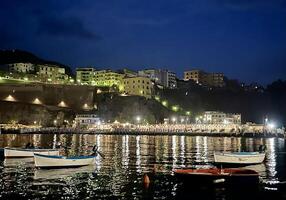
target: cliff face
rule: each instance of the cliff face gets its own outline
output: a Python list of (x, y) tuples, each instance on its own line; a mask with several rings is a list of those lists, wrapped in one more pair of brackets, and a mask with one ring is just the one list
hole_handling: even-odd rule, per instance
[(162, 123), (164, 119), (170, 116), (172, 112), (168, 110), (156, 101), (137, 96), (129, 96), (125, 97), (116, 95), (106, 95), (102, 96), (97, 96), (96, 100), (98, 105), (98, 114), (105, 119), (112, 121), (117, 120), (121, 122), (138, 123), (136, 119), (138, 117), (140, 117), (140, 123)]
[[(10, 94), (14, 98), (16, 102), (29, 103), (31, 104), (38, 103), (42, 105), (53, 106), (58, 106), (62, 102), (64, 103), (59, 106), (65, 106), (77, 112), (82, 110), (84, 105), (86, 104), (91, 107), (95, 106), (94, 105), (94, 97), (96, 94), (96, 87), (82, 86), (60, 85), (29, 84), (2, 84), (0, 87), (0, 100), (5, 100)], [(34, 101), (38, 98), (38, 102)]]
[(149, 123), (162, 122), (165, 117), (169, 117), (170, 113), (168, 110), (159, 103), (153, 100), (147, 100), (143, 97), (133, 96), (124, 97), (117, 94), (108, 92), (102, 88), (101, 89), (102, 93), (98, 94), (97, 92), (97, 88), (89, 86), (52, 85), (28, 84), (24, 85), (16, 84), (2, 84), (0, 87), (0, 123), (10, 123), (14, 121), (24, 124), (33, 124), (35, 121), (40, 122), (44, 126), (52, 125), (54, 120), (57, 119), (59, 125), (65, 119), (72, 121), (76, 113), (82, 113), (86, 111), (86, 105), (91, 112), (99, 115), (103, 120), (112, 122), (116, 120), (124, 122), (136, 123), (136, 117), (139, 116), (143, 122)]
[(26, 104), (28, 103), (6, 102), (0, 101), (0, 123), (17, 123), (29, 125), (30, 124), (35, 124), (45, 126), (49, 126), (53, 125), (54, 120), (58, 120), (57, 121), (58, 124), (62, 124), (64, 120), (68, 120), (71, 122), (73, 119), (73, 112), (69, 109), (61, 109), (54, 107), (49, 107), (40, 105)]

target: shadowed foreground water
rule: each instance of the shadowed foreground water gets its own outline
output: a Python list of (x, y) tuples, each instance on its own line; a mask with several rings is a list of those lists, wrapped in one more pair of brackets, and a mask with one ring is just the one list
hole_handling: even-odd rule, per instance
[[(0, 135), (0, 147), (22, 147), (29, 142), (33, 142), (35, 146), (53, 148), (59, 141), (67, 148), (60, 152), (64, 155), (86, 155), (90, 153), (93, 145), (98, 145), (100, 151), (105, 154), (105, 159), (98, 156), (95, 166), (88, 166), (79, 168), (57, 169), (46, 170), (34, 168), (33, 158), (17, 159), (7, 159), (0, 161), (0, 199), (7, 199), (17, 198), (22, 199), (138, 199), (258, 199), (281, 199), (286, 198), (286, 188), (283, 183), (286, 179), (285, 144), (284, 139), (225, 138), (213, 137), (169, 136), (91, 135), (10, 135)], [(247, 167), (258, 171), (264, 182), (258, 190), (247, 189), (240, 187), (230, 189), (223, 186), (192, 188), (185, 186), (172, 175), (172, 168), (191, 167), (207, 167), (212, 166), (214, 151), (257, 151), (260, 144), (265, 144), (268, 149), (266, 163)], [(145, 188), (142, 182), (144, 173), (148, 173), (151, 180), (150, 188)], [(155, 165), (157, 172), (153, 173)]]

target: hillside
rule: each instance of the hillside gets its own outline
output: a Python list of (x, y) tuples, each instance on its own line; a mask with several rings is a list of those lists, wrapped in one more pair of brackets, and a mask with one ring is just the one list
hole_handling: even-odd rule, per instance
[(45, 60), (41, 58), (40, 58), (33, 54), (29, 52), (15, 49), (17, 50), (0, 50), (0, 65), (2, 65), (12, 63), (17, 63), (21, 62), (25, 63), (42, 64), (50, 64), (59, 66), (65, 68), (66, 72), (68, 75), (72, 75), (72, 71), (71, 71), (70, 67), (67, 66), (57, 62)]

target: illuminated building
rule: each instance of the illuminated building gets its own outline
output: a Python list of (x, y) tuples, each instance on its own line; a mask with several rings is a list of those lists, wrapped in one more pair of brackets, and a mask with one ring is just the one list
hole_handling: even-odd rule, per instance
[(99, 125), (101, 124), (101, 120), (100, 119), (97, 115), (93, 114), (77, 114), (75, 118), (75, 125), (78, 126), (86, 126), (91, 127), (95, 125)]
[(185, 71), (184, 74), (184, 79), (185, 81), (192, 80), (198, 84), (200, 84), (204, 86), (215, 87), (223, 87), (224, 85), (224, 77), (223, 73), (207, 73), (201, 70), (192, 70), (188, 71)]
[(60, 83), (67, 80), (69, 75), (65, 74), (65, 68), (59, 67), (55, 65), (38, 65), (37, 73), (43, 81), (46, 81), (54, 83)]
[(121, 82), (122, 84), (122, 80), (124, 76), (125, 75), (117, 73), (110, 70), (99, 70), (94, 72), (94, 85), (99, 86), (104, 86), (109, 87), (116, 86), (120, 89), (118, 90), (122, 90), (123, 88)]
[(207, 111), (205, 112), (204, 112), (203, 116), (199, 117), (196, 121), (200, 121), (200, 123), (215, 124), (241, 124), (241, 114), (234, 114), (226, 113), (215, 111)]
[(90, 85), (96, 82), (94, 82), (95, 69), (93, 68), (77, 68), (76, 71), (76, 80), (78, 84), (85, 84)]
[(11, 63), (13, 64), (8, 64), (9, 70), (9, 71), (13, 72), (24, 73), (30, 73), (35, 71), (35, 68), (33, 64), (31, 63)]
[(146, 77), (132, 77), (128, 78), (125, 78), (123, 79), (124, 93), (131, 95), (143, 96), (147, 98), (151, 98), (152, 93), (153, 85), (150, 79)]
[(166, 88), (176, 88), (177, 86), (176, 79), (176, 75), (175, 73), (168, 70), (158, 69), (147, 69), (143, 70), (140, 70), (138, 73), (139, 76), (142, 76), (150, 78), (154, 83), (161, 85)]

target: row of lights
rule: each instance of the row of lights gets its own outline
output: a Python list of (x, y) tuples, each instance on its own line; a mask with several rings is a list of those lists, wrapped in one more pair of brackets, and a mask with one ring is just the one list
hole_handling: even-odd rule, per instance
[[(4, 100), (5, 101), (15, 102), (17, 101), (12, 95), (8, 95)], [(40, 98), (35, 98), (32, 102), (32, 104), (36, 104), (39, 105), (44, 104), (38, 99)], [(68, 107), (68, 106), (63, 100), (57, 105), (60, 107)], [(86, 102), (83, 106), (83, 109), (86, 110), (91, 109), (91, 108)], [(95, 107), (96, 109), (96, 104)]]
[[(161, 102), (161, 103), (163, 106), (168, 108), (168, 101), (166, 100), (160, 101), (160, 98), (159, 96), (155, 96), (155, 100), (159, 101), (157, 102)], [(180, 106), (178, 105), (173, 105), (172, 107), (171, 105), (171, 110), (175, 112), (178, 112), (180, 110)], [(185, 115), (190, 116), (191, 114), (191, 112), (189, 111), (185, 111)]]

